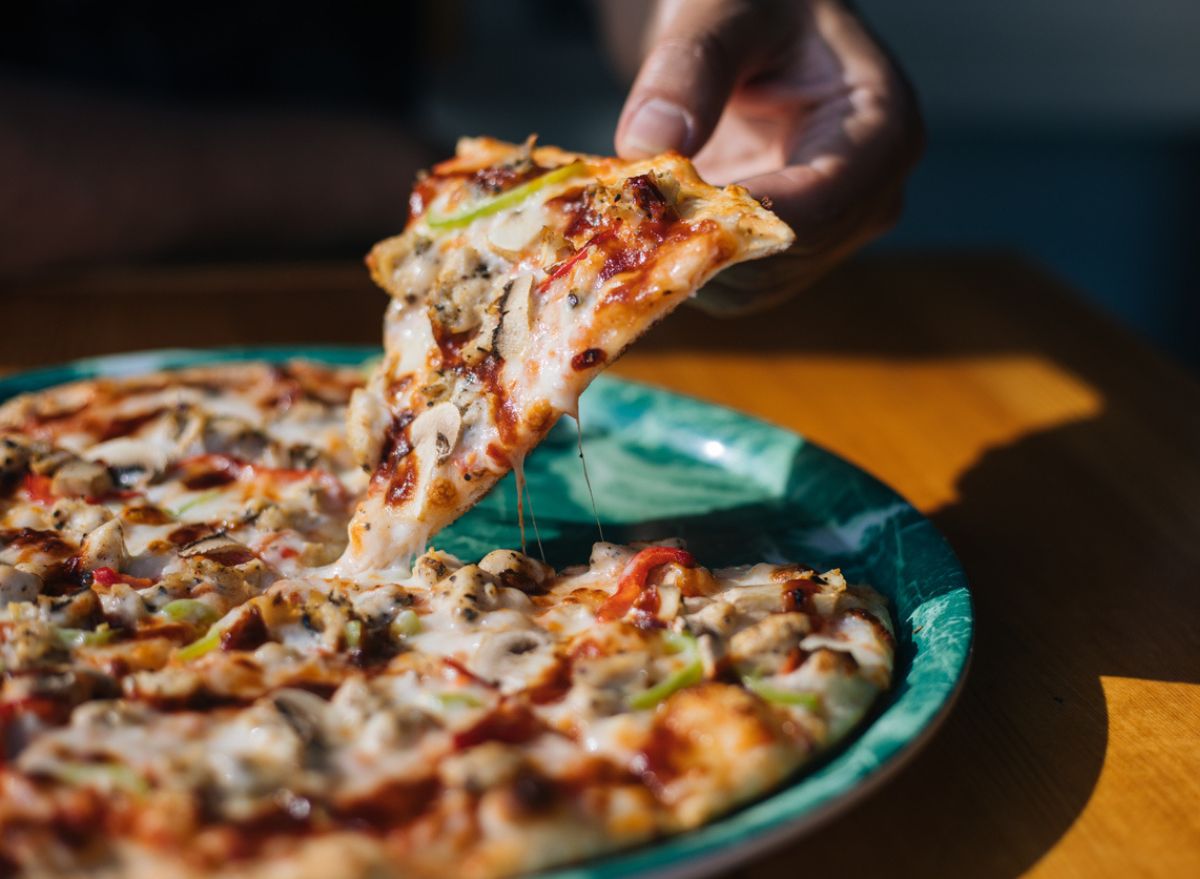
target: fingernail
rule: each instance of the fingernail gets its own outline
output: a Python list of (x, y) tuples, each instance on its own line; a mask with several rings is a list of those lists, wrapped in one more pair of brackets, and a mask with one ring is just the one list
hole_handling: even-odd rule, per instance
[(687, 145), (692, 129), (686, 112), (675, 104), (660, 98), (651, 98), (639, 107), (628, 124), (624, 138), (626, 149), (647, 156), (654, 155), (671, 149), (683, 150)]

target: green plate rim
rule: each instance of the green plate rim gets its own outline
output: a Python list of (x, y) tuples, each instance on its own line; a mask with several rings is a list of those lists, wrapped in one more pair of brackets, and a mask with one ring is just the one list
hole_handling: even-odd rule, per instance
[[(625, 389), (626, 397), (637, 399), (640, 411), (665, 404), (687, 415), (687, 422), (703, 421), (706, 412), (736, 418), (741, 429), (797, 440), (838, 464), (858, 472), (880, 497), (887, 496), (910, 515), (904, 531), (924, 530), (929, 548), (954, 582), (939, 595), (938, 616), (922, 625), (937, 625), (943, 618), (947, 627), (936, 641), (936, 655), (917, 653), (906, 672), (909, 679), (919, 664), (927, 678), (920, 692), (910, 689), (889, 697), (847, 741), (784, 787), (697, 830), (573, 866), (537, 874), (537, 879), (606, 879), (644, 875), (679, 877), (708, 875), (776, 847), (844, 811), (895, 774), (931, 739), (960, 693), (972, 658), (974, 635), (973, 603), (963, 569), (946, 540), (906, 500), (882, 481), (788, 429), (707, 401), (624, 379), (601, 375), (594, 384), (607, 390)], [(381, 353), (377, 347), (356, 345), (295, 345), (189, 349), (162, 349), (92, 357), (0, 376), (0, 403), (18, 394), (97, 376), (120, 376), (215, 363), (260, 360), (275, 362), (298, 358), (339, 365), (355, 365)], [(877, 739), (872, 735), (885, 715), (902, 724), (908, 734)]]

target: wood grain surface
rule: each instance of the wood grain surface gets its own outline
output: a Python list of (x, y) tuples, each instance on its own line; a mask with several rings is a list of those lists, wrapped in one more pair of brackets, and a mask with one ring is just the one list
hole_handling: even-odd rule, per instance
[[(972, 674), (956, 709), (929, 747), (884, 788), (822, 829), (735, 874), (765, 879), (810, 875), (969, 876), (1200, 876), (1200, 385), (1038, 271), (1005, 256), (930, 256), (863, 260), (763, 317), (718, 321), (683, 308), (615, 366), (615, 372), (732, 406), (799, 431), (881, 477), (930, 515), (962, 557), (976, 598), (978, 633)], [(289, 342), (372, 342), (378, 339), (384, 300), (357, 265), (321, 265), (145, 268), (7, 286), (0, 295), (0, 368), (13, 369), (97, 354), (157, 347)]]

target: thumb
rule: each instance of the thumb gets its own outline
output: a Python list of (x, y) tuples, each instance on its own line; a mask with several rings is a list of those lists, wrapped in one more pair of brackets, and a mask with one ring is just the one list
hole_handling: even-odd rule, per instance
[(771, 27), (762, 27), (766, 4), (752, 0), (680, 0), (662, 5), (653, 43), (626, 100), (616, 132), (615, 144), (618, 154), (625, 158), (641, 158), (672, 149), (691, 156), (698, 151), (711, 135), (733, 90), (762, 56)]

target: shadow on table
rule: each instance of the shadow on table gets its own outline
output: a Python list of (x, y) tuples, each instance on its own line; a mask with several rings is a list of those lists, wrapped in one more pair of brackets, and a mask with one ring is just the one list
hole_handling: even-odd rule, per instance
[[(1034, 865), (1074, 822), (1092, 794), (1106, 752), (1108, 719), (1100, 675), (1200, 683), (1192, 621), (1200, 617), (1200, 593), (1193, 588), (1198, 558), (1180, 559), (1176, 547), (1163, 547), (1160, 534), (1123, 512), (1121, 499), (1099, 486), (1088, 493), (1085, 479), (1068, 475), (1080, 455), (1103, 444), (1110, 427), (1104, 417), (1034, 436), (986, 455), (959, 483), (961, 500), (931, 516), (956, 549), (970, 578), (976, 606), (977, 631), (973, 669), (956, 709), (930, 747), (881, 792), (824, 829), (745, 872), (756, 877), (793, 876), (797, 857), (810, 864), (838, 864), (846, 875), (872, 875), (886, 858), (892, 875), (1013, 876)], [(1122, 524), (1102, 545), (1092, 544), (1074, 523), (1082, 509)], [(905, 814), (904, 829), (922, 828), (919, 838), (899, 838), (892, 826), (896, 815)], [(1070, 495), (1054, 490), (1059, 481), (1076, 489)], [(1168, 620), (1152, 612), (1155, 608), (1173, 608)], [(1142, 626), (1130, 625), (1133, 616), (1145, 620)], [(1100, 666), (1085, 657), (1104, 656)]]
[[(1117, 676), (1174, 682), (1200, 682), (1200, 642), (1193, 624), (1200, 616), (1200, 590), (1194, 588), (1200, 553), (1195, 536), (1196, 512), (1186, 499), (1200, 497), (1200, 481), (1192, 459), (1200, 441), (1200, 418), (1170, 409), (1196, 397), (1163, 388), (1163, 398), (1147, 400), (1133, 392), (1151, 382), (1125, 383), (1130, 374), (1154, 375), (1156, 355), (1138, 351), (1103, 320), (1087, 315), (1076, 331), (1034, 349), (1094, 388), (1106, 401), (1099, 416), (1030, 435), (986, 453), (957, 481), (958, 500), (930, 514), (963, 561), (976, 603), (977, 635), (972, 672), (958, 705), (933, 743), (880, 792), (827, 827), (743, 872), (757, 878), (796, 875), (797, 863), (836, 867), (847, 875), (930, 876), (1012, 877), (1036, 864), (1074, 823), (1093, 793), (1105, 757), (1109, 720), (1101, 677)], [(871, 353), (936, 357), (948, 353), (940, 348), (923, 351), (910, 340)], [(1096, 363), (1095, 350), (1110, 340), (1115, 351), (1136, 350), (1131, 363)], [(1179, 484), (1164, 488), (1163, 474), (1179, 471)], [(1000, 350), (991, 332), (978, 350)], [(822, 350), (836, 350), (841, 339), (825, 336)], [(1072, 337), (1090, 336), (1091, 355)], [(1107, 463), (1118, 476), (1096, 479)], [(1147, 461), (1147, 449), (1157, 449), (1164, 459)]]

